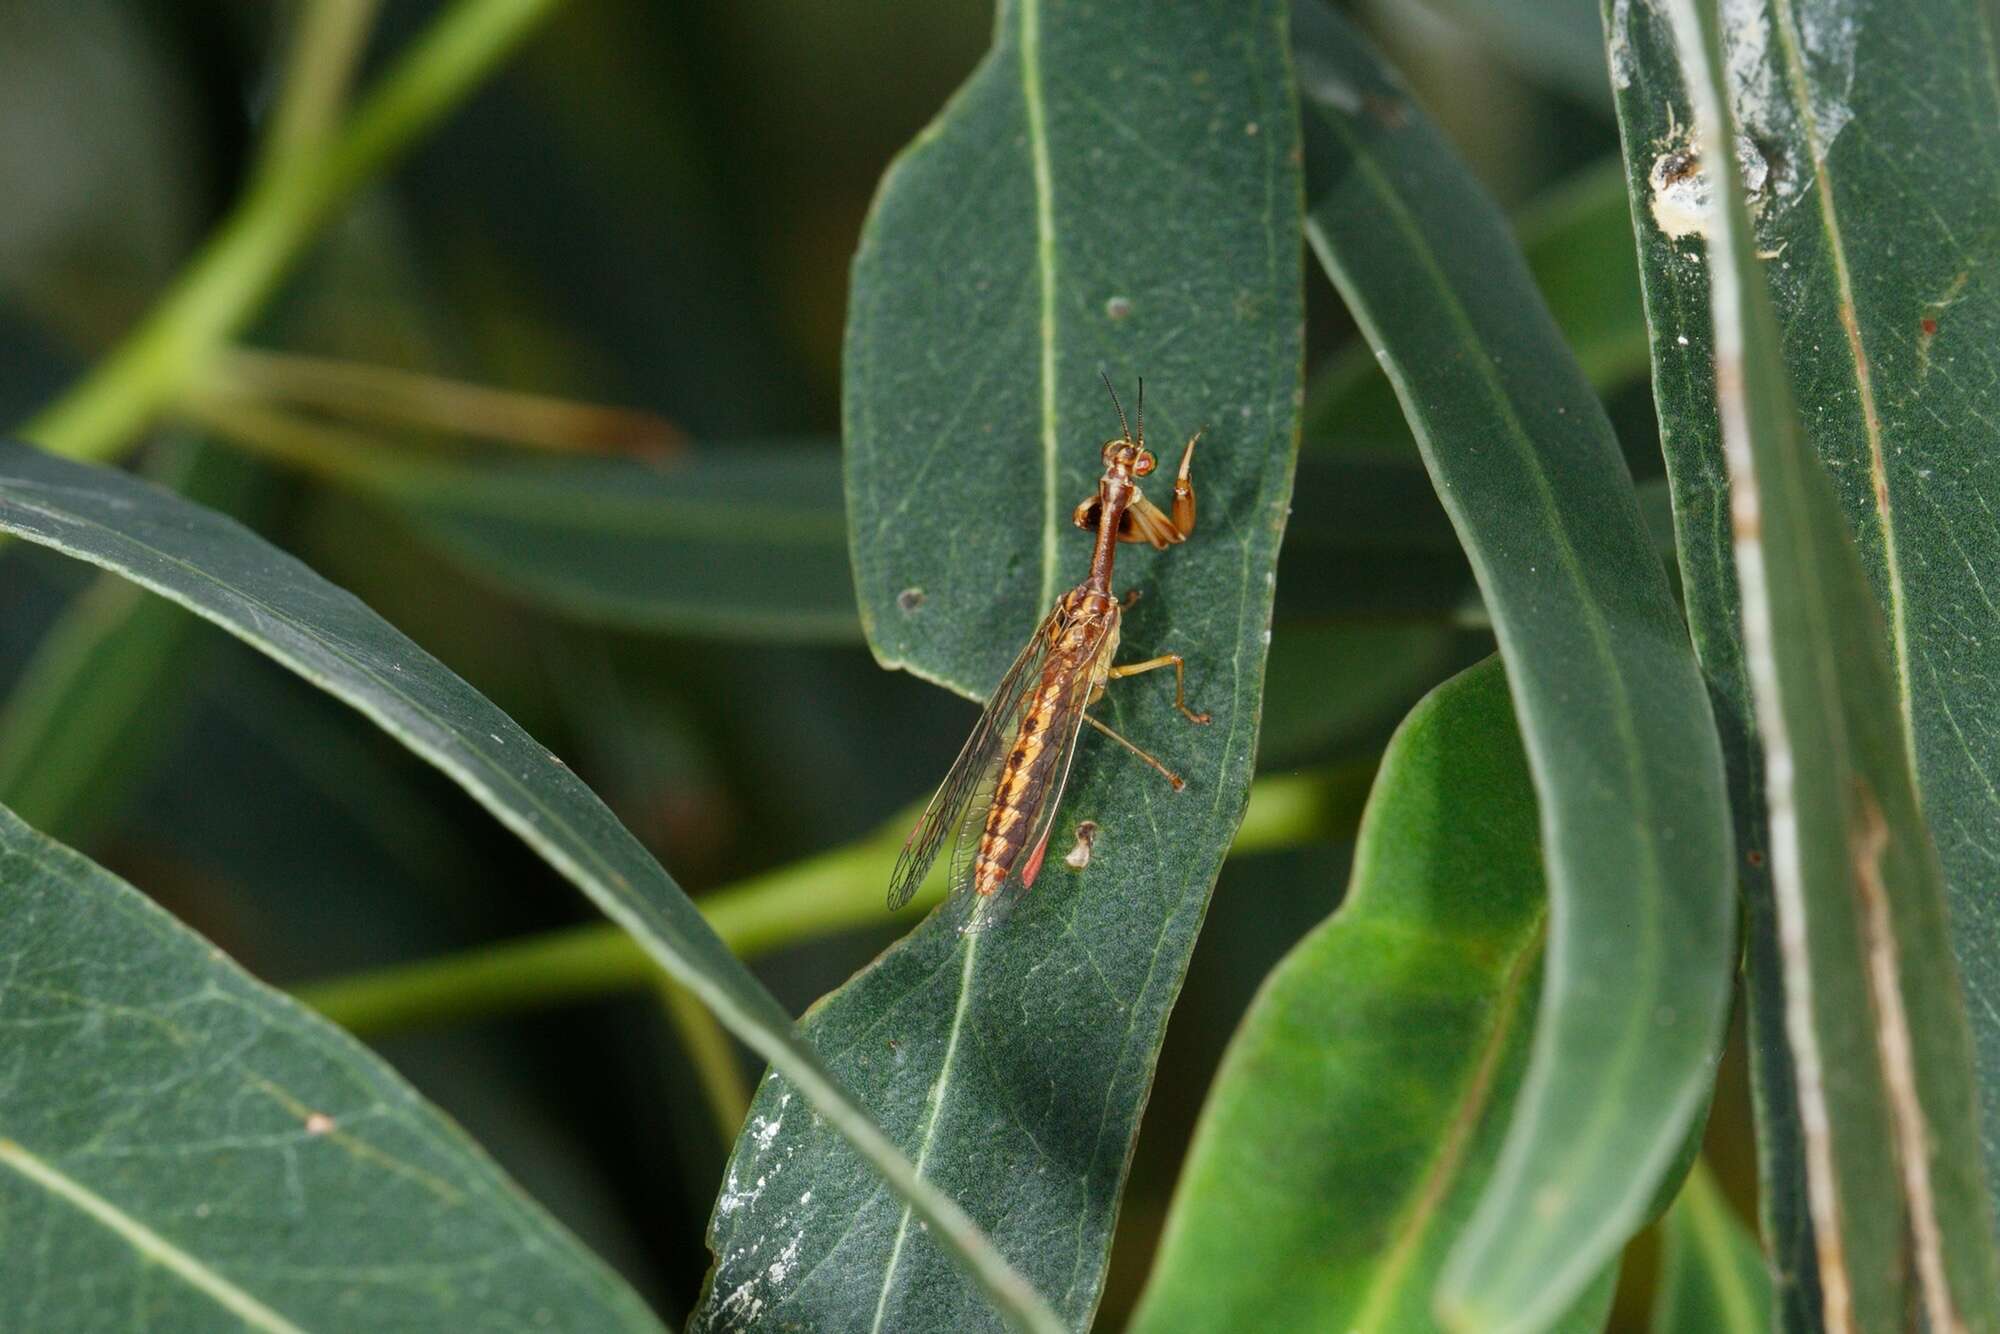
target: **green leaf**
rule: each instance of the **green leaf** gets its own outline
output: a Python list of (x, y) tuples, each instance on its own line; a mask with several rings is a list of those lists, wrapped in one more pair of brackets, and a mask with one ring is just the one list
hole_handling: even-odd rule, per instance
[[(969, 938), (935, 916), (812, 1011), (805, 1028), (925, 1172), (967, 1205), (1073, 1327), (1087, 1326), (1099, 1299), (1113, 1221), (1162, 1034), (1221, 860), (1242, 813), (1255, 743), (1275, 558), (1289, 494), (1297, 415), (1302, 287), (1295, 122), (1280, 5), (1045, 11), (1039, 0), (1003, 4), (992, 53), (884, 180), (855, 265), (847, 346), (846, 412), (851, 528), (863, 619), (878, 657), (978, 697), (991, 687), (1056, 597), (1084, 578), (1091, 543), (1069, 520), (1101, 471), (1099, 445), (1119, 429), (1097, 373), (1126, 386), (1145, 375), (1148, 440), (1170, 461), (1197, 426), (1209, 427), (1194, 461), (1202, 524), (1185, 546), (1120, 551), (1118, 588), (1144, 592), (1122, 626), (1126, 656), (1185, 655), (1189, 698), (1215, 721), (1196, 730), (1177, 715), (1164, 676), (1115, 683), (1100, 707), (1105, 720), (1187, 777), (1182, 793), (1096, 734), (1083, 740), (1045, 872), (1004, 926)], [(993, 1321), (902, 1204), (857, 1177), (851, 1153), (801, 1113), (784, 1079), (762, 1085), (710, 1228), (718, 1259), (698, 1329), (757, 1320), (820, 1329), (985, 1329)], [(1087, 870), (1063, 865), (1078, 819), (1101, 828)]]
[(462, 1328), (477, 1324), (589, 1331), (659, 1329), (643, 1302), (501, 1173), (482, 1151), (379, 1059), (330, 1024), (251, 978), (128, 885), (0, 809), (0, 1031), (7, 1033), (8, 1077), (0, 1082), (0, 1285), (10, 1326), (77, 1329), (135, 1325), (158, 1329)]
[[(131, 785), (142, 777), (180, 718), (187, 667), (198, 650), (195, 622), (184, 611), (110, 575), (79, 594), (39, 643), (0, 712), (0, 801), (34, 826), (80, 843), (115, 818)], [(193, 445), (168, 450), (155, 475), (190, 497), (228, 510), (242, 505), (253, 486), (251, 467), (218, 450)]]
[(199, 405), (204, 422), (238, 443), (391, 505), (422, 535), (475, 575), (564, 616), (623, 628), (767, 639), (846, 641), (858, 636), (837, 456), (829, 443), (706, 445), (658, 462), (601, 458), (537, 460), (476, 454), (455, 457), (417, 454), (406, 439), (364, 433), (250, 403), (210, 399)]
[(1663, 1258), (1651, 1328), (1654, 1334), (1763, 1334), (1772, 1328), (1773, 1292), (1771, 1278), (1757, 1240), (1732, 1211), (1707, 1169), (1698, 1163), (1665, 1221)]
[(792, 640), (847, 641), (858, 637), (837, 457), (830, 449), (708, 447), (661, 467), (606, 460), (543, 464), (490, 462), (430, 472), (421, 485), (399, 489), (395, 503), (417, 529), (470, 571), (551, 609), (582, 620), (634, 629)]
[(1447, 1323), (1490, 1330), (1536, 1327), (1569, 1302), (1636, 1230), (1707, 1099), (1730, 986), (1733, 909), (1727, 815), (1713, 719), (1662, 570), (1647, 541), (1610, 425), (1547, 314), (1501, 217), (1393, 76), (1342, 22), (1319, 5), (1300, 8), (1295, 51), (1307, 113), (1308, 236), (1389, 373), (1478, 578), (1503, 654), (1542, 813), (1552, 909), (1547, 973), (1533, 1054), (1496, 1176), (1445, 1273)]
[[(2000, 554), (1989, 470), (2000, 441), (2000, 287), (1983, 278), (2000, 259), (1992, 202), (2000, 190), (2000, 130), (1993, 91), (2000, 74), (1991, 7), (1938, 0), (1771, 3), (1733, 4), (1728, 96), (1738, 124), (1737, 150), (1751, 171), (1754, 242), (1776, 312), (1785, 373), (1891, 631), (1891, 690), (1945, 878), (1982, 1081), (1981, 1136), (1989, 1172), (2000, 1172), (2000, 851), (1988, 835), (2000, 814), (1991, 758), (2000, 747), (2000, 607), (1985, 589)], [(1656, 373), (1667, 454), (1686, 531), (1706, 534), (1687, 559), (1690, 611), (1733, 750), (1747, 747), (1747, 695), (1734, 644), (1736, 617), (1707, 362), (1703, 272), (1659, 226), (1649, 172), (1685, 135), (1685, 99), (1642, 44), (1650, 25), (1613, 8), (1618, 98), (1649, 301), (1656, 312)], [(1756, 762), (1731, 755), (1732, 764), (1756, 782)]]
[(1404, 721), (1384, 757), (1359, 834), (1351, 880), (1340, 910), (1297, 945), (1265, 982), (1235, 1035), (1212, 1087), (1167, 1221), (1153, 1275), (1132, 1326), (1136, 1334), (1223, 1329), (1385, 1331), (1430, 1328), (1437, 1275), (1490, 1180), (1529, 1058), (1548, 926), (1536, 801), (1500, 662), (1491, 658), (1434, 690)]
[(682, 891), (578, 778), (498, 709), (351, 596), (231, 521), (118, 472), (67, 461), (20, 444), (0, 442), (0, 529), (116, 571), (222, 627), (356, 709), (456, 782), (645, 946), (663, 967), (704, 1001), (741, 1040), (790, 1076), (827, 1121), (856, 1142), (865, 1161), (892, 1181), (1005, 1308), (1025, 1323), (1049, 1324), (1034, 1296), (951, 1202), (922, 1180), (827, 1071), (780, 1004), (721, 943)]
[[(1648, 335), (1638, 277), (1633, 264), (1629, 210), (1622, 161), (1611, 160), (1581, 171), (1548, 191), (1515, 217), (1512, 227), (1544, 302), (1588, 380), (1603, 395), (1639, 381), (1648, 367)], [(1351, 445), (1358, 439), (1377, 446), (1408, 435), (1391, 386), (1367, 346), (1358, 346), (1317, 373), (1307, 396), (1304, 435), (1309, 442), (1338, 441)], [(1315, 455), (1308, 451), (1301, 464), (1311, 464)]]
[[(1753, 702), (1768, 823), (1771, 900), (1752, 939), (1762, 1043), (1774, 1044), (1780, 1013), (1791, 1086), (1765, 1116), (1795, 1100), (1818, 1287), (1786, 1298), (1788, 1322), (1870, 1330), (1902, 1327), (1911, 1309), (1923, 1309), (1933, 1329), (2000, 1330), (2000, 1278), (1981, 1163), (1971, 1041), (1951, 952), (1942, 872), (1920, 808), (1889, 634), (1832, 484), (1799, 425), (1771, 290), (1799, 282), (1783, 264), (1768, 278), (1738, 172), (1728, 100), (1732, 85), (1751, 145), (1773, 107), (1742, 81), (1743, 30), (1727, 73), (1712, 13), (1680, 0), (1661, 11), (1613, 13), (1611, 35), (1632, 161), (1673, 153), (1662, 170), (1670, 195), (1651, 219), (1686, 233), (1663, 252), (1658, 231), (1645, 231), (1666, 433), (1673, 445), (1690, 586), (1703, 597), (1704, 652), (1733, 638), (1730, 613), (1740, 614), (1741, 650), (1712, 660), (1718, 698), (1741, 735)], [(1810, 145), (1823, 145), (1847, 109), (1816, 105), (1788, 125)], [(1688, 108), (1696, 134), (1649, 142), (1646, 120), (1665, 104)], [(1818, 439), (1823, 403), (1844, 403), (1847, 391), (1824, 377), (1806, 384)], [(1819, 162), (1819, 183), (1788, 206), (1811, 215), (1830, 182)], [(1784, 183), (1765, 176), (1766, 213), (1782, 212)], [(1798, 60), (1798, 33), (1786, 26), (1777, 43)], [(1797, 1231), (1775, 1239), (1781, 1258), (1795, 1255)], [(1791, 1125), (1766, 1126), (1790, 1140)]]

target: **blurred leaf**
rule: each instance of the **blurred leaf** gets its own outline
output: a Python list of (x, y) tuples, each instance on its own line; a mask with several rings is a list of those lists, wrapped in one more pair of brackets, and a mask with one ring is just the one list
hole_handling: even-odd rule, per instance
[[(1162, 1031), (1249, 783), (1276, 554), (1290, 488), (1300, 349), (1298, 182), (1283, 14), (1267, 7), (1044, 13), (1037, 0), (1002, 6), (993, 50), (944, 113), (887, 173), (855, 264), (847, 348), (848, 496), (863, 621), (879, 658), (978, 697), (991, 687), (1053, 601), (1085, 575), (1090, 542), (1069, 520), (1101, 471), (1099, 443), (1118, 432), (1098, 371), (1125, 385), (1147, 377), (1147, 436), (1168, 457), (1204, 421), (1210, 426), (1194, 462), (1203, 526), (1184, 547), (1121, 552), (1122, 586), (1144, 589), (1122, 628), (1128, 653), (1186, 655), (1190, 698), (1216, 721), (1195, 731), (1173, 711), (1167, 680), (1117, 684), (1101, 706), (1111, 723), (1189, 778), (1178, 795), (1118, 747), (1085, 740), (1044, 875), (1003, 928), (966, 938), (935, 916), (814, 1009), (805, 1026), (925, 1171), (970, 1206), (1073, 1326), (1087, 1325), (1099, 1300), (1111, 1231)], [(816, 1328), (988, 1328), (993, 1320), (902, 1205), (857, 1177), (851, 1152), (796, 1111), (784, 1080), (762, 1086), (710, 1227), (718, 1262), (696, 1328), (727, 1328), (751, 1318)], [(1088, 817), (1101, 831), (1086, 871), (1062, 866), (1075, 821)]]
[[(195, 622), (183, 611), (114, 576), (104, 576), (75, 599), (40, 644), (0, 711), (0, 801), (34, 826), (80, 843), (114, 819), (132, 784), (142, 778), (181, 716), (189, 666), (198, 649)], [(185, 442), (174, 442), (153, 475), (198, 502), (232, 511), (242, 504), (252, 484), (253, 471), (238, 458)]]
[[(1612, 36), (1635, 171), (1655, 108), (1689, 107), (1695, 133), (1667, 174), (1668, 208), (1653, 214), (1706, 236), (1703, 263), (1648, 237), (1663, 415), (1677, 452), (1689, 587), (1700, 592), (1704, 650), (1732, 641), (1740, 615), (1742, 655), (1711, 659), (1718, 695), (1740, 736), (1757, 717), (1774, 911), (1759, 906), (1753, 997), (1766, 1012), (1754, 1036), (1775, 1045), (1777, 989), (1805, 1168), (1818, 1291), (1782, 1295), (1790, 1323), (1863, 1330), (1901, 1328), (1921, 1308), (1934, 1329), (2000, 1330), (2000, 1287), (1978, 1141), (1972, 1044), (1953, 965), (1941, 869), (1921, 814), (1889, 638), (1832, 486), (1800, 430), (1775, 314), (1734, 154), (1725, 89), (1738, 78), (1712, 17), (1679, 0), (1665, 11), (1613, 13)], [(1824, 373), (1803, 385), (1818, 438), (1823, 404), (1849, 392)], [(1789, 1261), (1799, 1245), (1800, 1217), (1784, 1216), (1774, 1250)], [(1764, 1113), (1791, 1114), (1790, 1092)], [(1835, 126), (1800, 129), (1809, 145)]]
[(1359, 748), (1376, 748), (1427, 689), (1492, 647), (1486, 637), (1433, 626), (1342, 625), (1282, 627), (1275, 632), (1268, 662), (1257, 758), (1260, 772), (1268, 773), (1330, 756), (1353, 753)]
[(1572, 1301), (1637, 1228), (1707, 1099), (1730, 987), (1733, 906), (1723, 778), (1708, 704), (1607, 420), (1542, 306), (1501, 218), (1393, 76), (1332, 12), (1309, 4), (1297, 12), (1295, 49), (1306, 110), (1310, 239), (1400, 393), (1436, 484), (1476, 570), (1503, 654), (1541, 804), (1552, 906), (1547, 974), (1532, 1060), (1498, 1169), (1445, 1274), (1446, 1322), (1483, 1329), (1532, 1328)]
[[(1385, 755), (1361, 827), (1351, 883), (1341, 908), (1304, 939), (1266, 979), (1223, 1059), (1182, 1176), (1134, 1332), (1223, 1329), (1376, 1331), (1430, 1328), (1437, 1275), (1490, 1179), (1529, 1057), (1548, 923), (1535, 797), (1499, 660), (1493, 657), (1434, 690), (1406, 719)], [(1601, 1329), (1608, 1286), (1587, 1316), (1563, 1327)]]
[(1651, 1334), (1764, 1334), (1772, 1328), (1773, 1290), (1765, 1259), (1753, 1233), (1736, 1217), (1706, 1168), (1697, 1164), (1665, 1222), (1663, 1256)]
[(213, 172), (203, 141), (199, 66), (159, 39), (159, 24), (140, 7), (117, 0), (18, 0), (0, 7), (0, 125), (0, 180), (8, 184), (8, 207), (0, 212), (0, 287), (9, 305), (61, 330), (74, 347), (107, 341), (135, 315), (145, 295), (163, 281), (198, 233)]
[(419, 532), (474, 574), (568, 616), (625, 628), (803, 640), (849, 640), (857, 633), (837, 457), (829, 445), (708, 446), (656, 463), (604, 458), (532, 460), (483, 454), (451, 457), (414, 453), (395, 437), (374, 437), (269, 408), (212, 397), (197, 409), (204, 422), (232, 440), (392, 504)]
[[(1579, 172), (1525, 208), (1511, 223), (1540, 295), (1587, 378), (1605, 396), (1640, 379), (1647, 371), (1647, 328), (1632, 248), (1630, 207), (1625, 193), (1623, 164), (1613, 159)], [(1408, 431), (1390, 383), (1364, 343), (1333, 359), (1314, 379), (1307, 398), (1305, 434), (1307, 441), (1386, 444), (1407, 439)]]
[(11, 1325), (76, 1328), (139, 1324), (152, 1328), (452, 1327), (470, 1320), (580, 1330), (660, 1328), (639, 1298), (508, 1181), (477, 1146), (356, 1041), (248, 976), (133, 889), (0, 808), (0, 1023), (9, 1033), (9, 1077), (0, 1084), (0, 1209), (13, 1242), (0, 1249), (0, 1280)]
[(1426, 0), (1427, 4), (1490, 40), (1500, 58), (1595, 110), (1608, 109), (1608, 93), (1604, 49), (1593, 0)]
[(708, 1004), (741, 1040), (791, 1077), (838, 1132), (852, 1138), (868, 1163), (891, 1179), (1007, 1309), (1038, 1320), (1037, 1301), (953, 1204), (913, 1170), (831, 1076), (780, 1005), (715, 935), (686, 896), (578, 778), (498, 709), (353, 598), (226, 518), (114, 471), (70, 462), (29, 447), (0, 441), (0, 529), (109, 568), (209, 619), (358, 710), (450, 777), (643, 944), (664, 968)]
[(818, 641), (850, 641), (858, 632), (846, 547), (837, 458), (832, 452), (807, 448), (707, 447), (660, 467), (606, 460), (537, 464), (493, 461), (401, 479), (395, 503), (419, 531), (470, 571), (508, 590), (577, 619), (633, 629)]

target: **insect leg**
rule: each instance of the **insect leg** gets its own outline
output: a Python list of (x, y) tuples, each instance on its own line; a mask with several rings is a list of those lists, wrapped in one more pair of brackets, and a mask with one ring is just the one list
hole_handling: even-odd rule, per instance
[(1188, 442), (1174, 482), (1173, 490), (1172, 523), (1183, 539), (1194, 531), (1196, 519), (1196, 502), (1194, 489), (1189, 474), (1192, 455), (1195, 447), (1203, 432), (1199, 429)]
[(1184, 780), (1166, 768), (1160, 761), (1114, 730), (1094, 717), (1085, 713), (1084, 721), (1130, 750), (1142, 760), (1168, 779), (1174, 790), (1179, 791), (1185, 787)]
[(1196, 714), (1186, 706), (1184, 691), (1184, 661), (1178, 654), (1166, 654), (1139, 662), (1115, 666), (1109, 669), (1106, 677), (1114, 679), (1136, 675), (1171, 665), (1175, 671), (1176, 691), (1175, 705), (1192, 723), (1203, 724), (1210, 722), (1210, 715), (1206, 713)]

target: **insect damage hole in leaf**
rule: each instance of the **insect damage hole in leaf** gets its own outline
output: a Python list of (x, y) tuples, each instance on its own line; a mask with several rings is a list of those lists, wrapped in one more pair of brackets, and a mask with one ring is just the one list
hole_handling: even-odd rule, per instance
[[(1041, 874), (1002, 929), (968, 937), (935, 916), (807, 1014), (804, 1029), (937, 1185), (967, 1205), (1072, 1327), (1086, 1325), (1097, 1305), (1119, 1192), (1159, 1045), (1219, 863), (1241, 814), (1255, 741), (1275, 555), (1289, 497), (1299, 383), (1301, 288), (1297, 161), (1282, 12), (1263, 4), (1163, 11), (1138, 24), (1118, 10), (1065, 11), (1056, 24), (1031, 0), (1001, 6), (993, 50), (947, 108), (885, 176), (855, 263), (846, 351), (844, 409), (851, 541), (864, 626), (879, 659), (983, 700), (1060, 593), (1085, 575), (1092, 545), (1071, 512), (1104, 470), (1099, 444), (1117, 431), (1098, 376), (1147, 380), (1146, 436), (1181, 443), (1203, 423), (1200, 531), (1168, 553), (1134, 542), (1119, 553), (1119, 579), (1146, 594), (1119, 617), (1126, 652), (1184, 658), (1187, 696), (1215, 721), (1190, 729), (1163, 681), (1113, 686), (1101, 720), (1187, 779), (1179, 795), (1101, 734), (1079, 744), (1067, 809), (1115, 832), (1075, 874)], [(991, 1328), (995, 1318), (894, 1201), (857, 1178), (852, 1158), (811, 1120), (789, 1117), (772, 1145), (740, 1138), (730, 1168), (739, 1183), (769, 1179), (764, 1194), (711, 1220), (715, 1268), (696, 1328), (726, 1327), (721, 1301), (756, 1277), (765, 1319), (821, 1328)], [(758, 1259), (795, 1232), (805, 1240), (781, 1284)], [(775, 1077), (761, 1087), (754, 1112), (769, 1117), (787, 1090)], [(927, 593), (922, 616), (903, 613), (896, 596), (913, 585)]]

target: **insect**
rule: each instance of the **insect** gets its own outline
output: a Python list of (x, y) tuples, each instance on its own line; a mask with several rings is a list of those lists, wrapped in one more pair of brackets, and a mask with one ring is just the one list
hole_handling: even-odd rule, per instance
[(951, 834), (955, 839), (949, 877), (951, 910), (965, 932), (982, 930), (998, 921), (1013, 899), (1032, 886), (1039, 873), (1082, 728), (1088, 724), (1125, 746), (1180, 790), (1184, 781), (1152, 756), (1087, 712), (1110, 680), (1173, 667), (1176, 707), (1191, 723), (1206, 724), (1210, 715), (1192, 711), (1185, 702), (1183, 658), (1172, 653), (1114, 666), (1124, 606), (1111, 589), (1117, 543), (1147, 540), (1158, 550), (1185, 541), (1195, 527), (1196, 501), (1189, 470), (1199, 431), (1188, 441), (1174, 479), (1170, 514), (1150, 503), (1135, 481), (1154, 472), (1158, 460), (1145, 446), (1142, 379), (1135, 437), (1107, 377), (1122, 434), (1102, 445), (1103, 472), (1094, 494), (1075, 508), (1073, 522), (1096, 537), (1088, 577), (1057, 601), (994, 691), (971, 735), (903, 847), (887, 895), (892, 911), (908, 903)]

